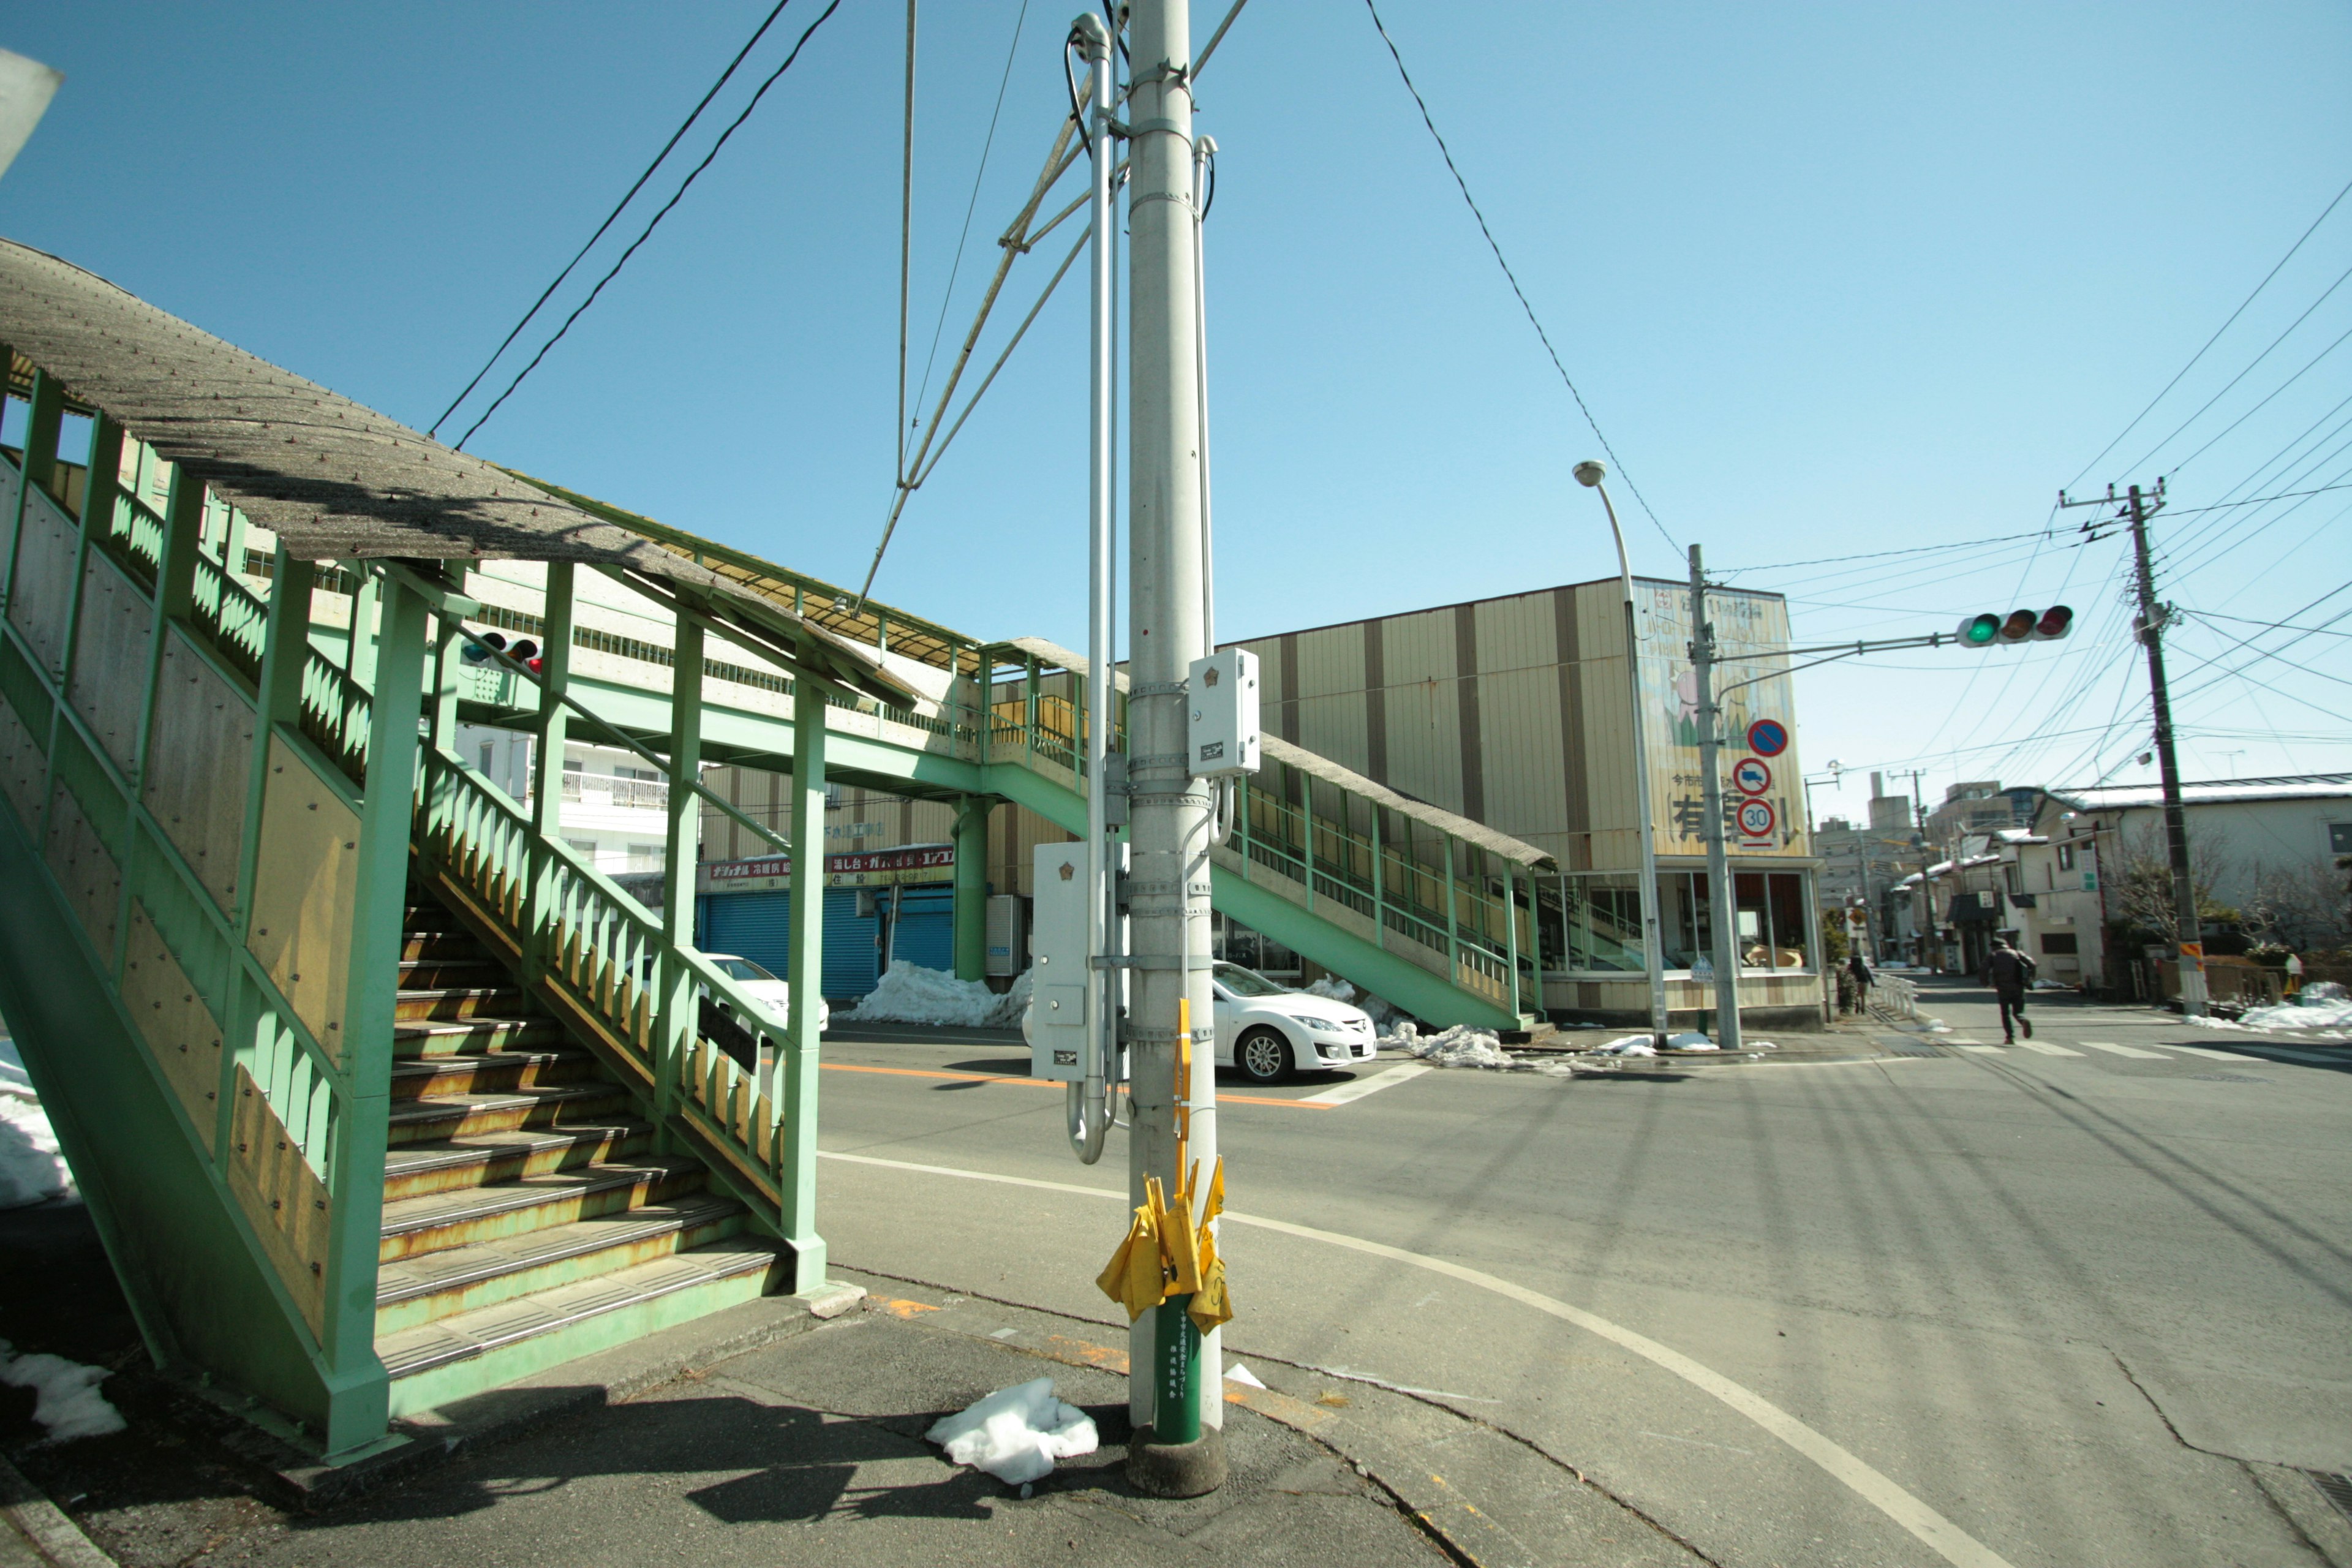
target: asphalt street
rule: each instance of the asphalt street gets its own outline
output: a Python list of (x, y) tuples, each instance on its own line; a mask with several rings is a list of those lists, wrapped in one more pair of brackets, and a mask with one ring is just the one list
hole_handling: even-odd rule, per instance
[[(1989, 993), (1930, 981), (1925, 1005), (1950, 1033), (1864, 1029), (1836, 1050), (1720, 1065), (1670, 1064), (1574, 1079), (1381, 1063), (1266, 1090), (1228, 1086), (1218, 1112), (1234, 1218), (1223, 1233), (1239, 1316), (1226, 1332), (1227, 1360), (1316, 1372), (1451, 1406), (1570, 1467), (1708, 1560), (1727, 1564), (2315, 1564), (2339, 1523), (2300, 1470), (2352, 1470), (2352, 1046), (2189, 1027), (2145, 1010), (2036, 1001), (2036, 1039), (2003, 1047)], [(1017, 1042), (861, 1037), (847, 1027), (825, 1047), (821, 1224), (842, 1267), (1124, 1326), (1092, 1282), (1123, 1230), (1124, 1147), (1086, 1168), (1066, 1152), (1059, 1088), (1029, 1083)]]

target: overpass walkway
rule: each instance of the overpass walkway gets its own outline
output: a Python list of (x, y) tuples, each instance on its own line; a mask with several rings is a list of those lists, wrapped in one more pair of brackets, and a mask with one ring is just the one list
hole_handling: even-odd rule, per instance
[[(632, 746), (667, 779), (669, 864), (692, 865), (703, 808), (730, 812), (777, 846), (820, 840), (828, 779), (923, 797), (1013, 802), (1081, 830), (1085, 661), (1036, 639), (987, 643), (880, 605), (856, 614), (831, 585), (451, 452), (39, 254), (0, 241), (0, 329), (19, 434), (0, 468), (0, 1003), (159, 1366), (333, 1463), (405, 1440), (394, 1422), (761, 1292), (823, 1286), (814, 1165), (821, 887), (794, 889), (791, 1020), (776, 1024), (693, 946), (691, 877), (673, 876), (656, 910), (624, 893), (561, 837), (565, 738)], [(1431, 1022), (1512, 1026), (1535, 990), (1527, 847), (1273, 740), (1212, 870), (1214, 906)], [(527, 728), (540, 738), (530, 798), (516, 801), (457, 752), (462, 721)], [(792, 773), (794, 832), (751, 822), (700, 781), (715, 762)], [(635, 639), (593, 624), (617, 595), (666, 633)], [(543, 644), (530, 661), (489, 648), (492, 630)], [(67, 420), (87, 421), (88, 452), (59, 453)]]

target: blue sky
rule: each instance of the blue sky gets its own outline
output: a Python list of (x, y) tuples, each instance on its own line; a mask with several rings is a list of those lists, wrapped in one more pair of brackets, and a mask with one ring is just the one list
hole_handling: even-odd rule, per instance
[[(1679, 576), (1690, 541), (1725, 569), (1981, 540), (1952, 552), (1738, 573), (1741, 585), (1786, 588), (1806, 640), (1948, 628), (1963, 612), (2067, 599), (2081, 615), (2075, 640), (1995, 655), (1923, 650), (1801, 678), (1805, 763), (1926, 769), (1930, 797), (1957, 777), (2058, 784), (2142, 779), (2144, 689), (2118, 605), (2122, 541), (2037, 540), (2059, 488), (2177, 474), (2158, 532), (2168, 598), (2200, 612), (2173, 639), (2189, 777), (2352, 767), (2352, 617), (2305, 637), (2260, 628), (2340, 585), (2301, 625), (2352, 608), (2352, 490), (2221, 512), (2189, 508), (2352, 480), (2336, 405), (2352, 393), (2352, 345), (2279, 387), (2352, 326), (2351, 283), (2246, 369), (2352, 262), (2348, 199), (2141, 426), (2084, 472), (2352, 178), (2352, 15), (2337, 5), (1508, 6), (1388, 0), (1383, 14), (1522, 281), (1664, 534), (1619, 485), (1637, 571)], [(16, 12), (5, 45), (59, 67), (68, 82), (0, 191), (0, 233), (53, 250), (251, 350), (420, 426), (432, 420), (660, 144), (767, 7), (735, 4), (39, 8)], [(1358, 0), (1255, 0), (1202, 79), (1202, 122), (1224, 149), (1209, 256), (1221, 631), (1253, 635), (1602, 575), (1612, 566), (1597, 508), (1567, 470), (1597, 449), (1491, 260)], [(901, 8), (848, 0), (621, 278), (471, 445), (484, 455), (842, 582), (863, 574), (891, 488)], [(1085, 373), (1082, 276), (1055, 300), (901, 526), (877, 594), (975, 635), (1082, 637)], [(919, 62), (913, 310), (919, 379), (1021, 3), (928, 5)], [(940, 353), (943, 368), (1063, 109), (1064, 5), (1028, 10)], [(698, 155), (820, 6), (797, 0), (683, 151)], [(1052, 269), (1051, 243), (1016, 268), (992, 346)], [(1853, 773), (1819, 809), (1857, 808), (1867, 790)]]

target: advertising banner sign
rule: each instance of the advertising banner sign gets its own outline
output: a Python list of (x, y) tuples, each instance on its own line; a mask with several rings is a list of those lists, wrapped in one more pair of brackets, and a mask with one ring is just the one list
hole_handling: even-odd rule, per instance
[[(1719, 653), (1713, 679), (1721, 713), (1718, 739), (1727, 830), (1741, 856), (1810, 856), (1802, 808), (1791, 681), (1786, 671), (1790, 632), (1785, 600), (1772, 595), (1715, 589), (1706, 597)], [(1695, 858), (1704, 855), (1702, 787), (1698, 763), (1696, 675), (1687, 649), (1692, 637), (1687, 585), (1636, 579), (1635, 589), (1642, 696), (1657, 854)], [(1759, 802), (1767, 805), (1766, 836), (1745, 836), (1744, 806)], [(1755, 763), (1750, 736), (1773, 749), (1771, 764)]]

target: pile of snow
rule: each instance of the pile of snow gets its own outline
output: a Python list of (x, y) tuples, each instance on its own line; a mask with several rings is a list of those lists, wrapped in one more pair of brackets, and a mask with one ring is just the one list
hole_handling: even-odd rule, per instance
[(1359, 988), (1338, 976), (1326, 974), (1305, 988), (1306, 993), (1360, 1006), (1367, 1013), (1377, 1030), (1385, 1031), (1402, 1016), (1398, 1008), (1375, 994)]
[(34, 1419), (47, 1429), (46, 1443), (60, 1443), (122, 1431), (127, 1424), (120, 1412), (99, 1393), (98, 1386), (109, 1374), (105, 1369), (78, 1363), (52, 1354), (40, 1353), (15, 1356), (8, 1342), (0, 1339), (0, 1383), (34, 1389), (38, 1396)]
[(2240, 1022), (2247, 1027), (2267, 1031), (2352, 1027), (2352, 996), (2340, 983), (2317, 982), (2305, 987), (2294, 1000), (2276, 1005), (2252, 1009), (2242, 1015)]
[(940, 1445), (950, 1461), (984, 1470), (1009, 1484), (1025, 1486), (1053, 1472), (1055, 1459), (1091, 1454), (1098, 1446), (1097, 1428), (1083, 1411), (1056, 1399), (1053, 1377), (1045, 1376), (988, 1395), (963, 1411), (941, 1418), (925, 1433), (927, 1440)]
[(75, 1199), (79, 1196), (48, 1118), (39, 1103), (12, 1040), (0, 1036), (0, 1209), (18, 1207), (55, 1198)]
[(1024, 972), (1003, 995), (992, 992), (982, 981), (962, 981), (947, 973), (898, 961), (884, 973), (876, 987), (849, 1012), (835, 1016), (856, 1023), (893, 1022), (942, 1026), (1016, 1027), (1029, 1001), (1033, 984), (1032, 973)]
[(1410, 1020), (1399, 1023), (1391, 1042), (1406, 1049), (1413, 1056), (1440, 1067), (1463, 1067), (1485, 1068), (1508, 1068), (1518, 1065), (1501, 1049), (1497, 1033), (1465, 1025), (1455, 1026), (1435, 1035), (1423, 1036)]

